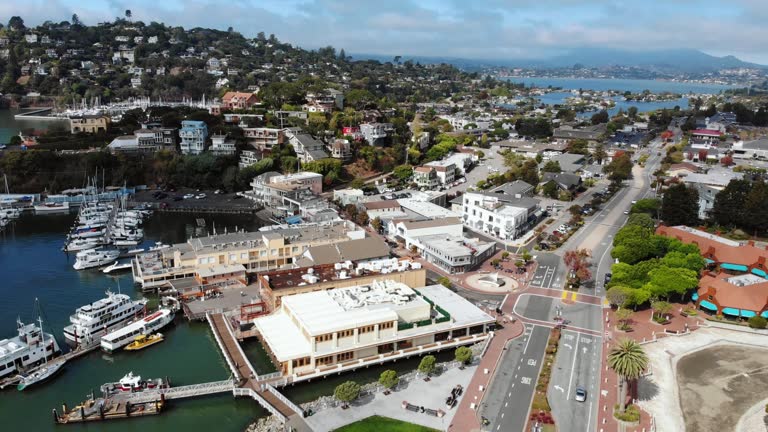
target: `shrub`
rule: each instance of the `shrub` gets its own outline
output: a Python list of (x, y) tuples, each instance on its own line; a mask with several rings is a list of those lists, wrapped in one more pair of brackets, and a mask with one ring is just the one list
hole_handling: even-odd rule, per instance
[(438, 278), (437, 282), (447, 288), (451, 288), (452, 284), (449, 278), (444, 276)]
[(761, 316), (757, 315), (748, 319), (748, 323), (750, 328), (757, 329), (765, 329), (768, 325), (768, 321), (767, 319)]
[(640, 418), (640, 411), (636, 406), (632, 405), (627, 406), (626, 410), (622, 412), (618, 403), (617, 405), (616, 403), (614, 411), (614, 417), (619, 420), (626, 422), (630, 422), (635, 423), (639, 422)]
[(360, 385), (353, 381), (347, 381), (337, 386), (334, 391), (334, 397), (340, 401), (346, 403), (350, 402), (356, 399), (359, 395), (360, 389)]

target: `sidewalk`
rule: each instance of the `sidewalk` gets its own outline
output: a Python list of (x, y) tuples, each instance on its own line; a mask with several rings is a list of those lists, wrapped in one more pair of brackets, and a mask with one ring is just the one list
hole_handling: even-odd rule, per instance
[[(618, 386), (618, 376), (607, 366), (607, 357), (610, 350), (619, 339), (629, 338), (642, 343), (652, 343), (655, 338), (673, 337), (665, 334), (665, 330), (672, 332), (685, 333), (686, 327), (691, 331), (698, 329), (699, 319), (694, 317), (684, 317), (679, 314), (679, 310), (686, 305), (674, 304), (674, 311), (670, 313), (670, 324), (662, 325), (651, 321), (651, 310), (635, 312), (631, 318), (630, 325), (632, 331), (628, 332), (620, 331), (616, 329), (615, 311), (611, 308), (605, 309), (602, 316), (605, 321), (604, 349), (601, 361), (602, 375), (600, 386), (601, 392), (598, 410), (598, 431), (607, 432), (620, 430), (634, 432), (650, 431), (652, 424), (651, 416), (641, 409), (640, 423), (636, 425), (621, 425), (613, 416), (613, 408), (618, 402), (619, 397)], [(635, 389), (630, 387), (628, 394), (629, 402), (636, 397)]]

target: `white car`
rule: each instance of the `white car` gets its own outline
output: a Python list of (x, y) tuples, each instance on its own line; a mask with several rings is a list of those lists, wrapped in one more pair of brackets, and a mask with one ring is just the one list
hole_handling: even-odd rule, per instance
[(200, 193), (202, 194), (198, 194), (195, 198), (196, 199), (204, 199), (208, 196), (204, 193)]
[(193, 194), (185, 194), (183, 197), (183, 199), (190, 199), (195, 198), (195, 195)]
[(585, 389), (583, 387), (579, 386), (580, 387), (577, 387), (575, 392), (574, 399), (578, 402), (585, 402), (587, 394)]

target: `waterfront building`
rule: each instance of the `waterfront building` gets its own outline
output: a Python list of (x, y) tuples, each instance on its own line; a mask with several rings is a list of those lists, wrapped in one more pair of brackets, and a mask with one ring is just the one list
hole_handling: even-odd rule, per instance
[(376, 260), (370, 260), (359, 262), (353, 260), (289, 269), (274, 270), (257, 274), (257, 283), (260, 296), (270, 311), (277, 310), (281, 305), (282, 297), (309, 292), (369, 284), (376, 280), (380, 280), (384, 278), (405, 284), (412, 288), (423, 287), (426, 283), (426, 270), (422, 268), (420, 263), (405, 259), (387, 258)]
[(293, 265), (295, 259), (312, 246), (341, 242), (351, 239), (365, 238), (365, 232), (351, 222), (341, 220), (317, 224), (308, 224), (289, 228), (285, 226), (267, 227), (255, 232), (240, 232), (193, 238), (184, 243), (176, 244), (168, 248), (137, 255), (133, 260), (132, 267), (134, 282), (146, 290), (156, 289), (173, 280), (185, 278), (194, 278), (200, 268), (216, 265), (243, 265), (248, 274)]
[(190, 154), (194, 155), (202, 153), (206, 147), (206, 142), (208, 135), (208, 129), (206, 123), (202, 121), (184, 120), (182, 123), (182, 127), (179, 132), (180, 141), (180, 149), (183, 154)]
[(474, 343), (487, 337), (488, 327), (494, 319), (465, 299), (441, 285), (435, 285), (414, 289), (403, 283), (385, 279), (361, 285), (283, 296), (278, 310), (271, 314), (254, 320), (254, 326), (282, 373), (291, 377), (294, 381), (341, 371), (367, 364), (375, 364), (444, 349), (453, 349), (458, 346)]
[(105, 133), (110, 125), (111, 120), (109, 116), (103, 115), (84, 115), (82, 116), (70, 118), (71, 134), (84, 133), (92, 134), (99, 133)]

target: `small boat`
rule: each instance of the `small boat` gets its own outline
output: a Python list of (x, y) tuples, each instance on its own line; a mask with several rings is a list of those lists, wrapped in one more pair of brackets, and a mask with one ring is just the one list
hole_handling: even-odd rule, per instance
[(131, 351), (135, 351), (140, 350), (160, 342), (164, 341), (164, 337), (161, 332), (149, 335), (140, 335), (135, 338), (133, 342), (127, 345), (123, 350)]
[(113, 264), (103, 269), (103, 273), (108, 274), (114, 272), (131, 269), (132, 265), (130, 262), (128, 262), (120, 263), (119, 261), (115, 261)]
[(65, 213), (69, 212), (69, 202), (55, 203), (49, 203), (51, 202), (33, 206), (36, 214), (46, 214), (61, 213)]
[(76, 238), (69, 240), (62, 250), (68, 252), (83, 251), (81, 250), (93, 249), (102, 246), (104, 243), (104, 237), (90, 237), (88, 238)]
[(119, 255), (119, 251), (111, 249), (90, 249), (81, 251), (76, 254), (76, 260), (73, 266), (74, 270), (82, 270), (90, 268), (104, 266), (117, 259)]
[(170, 386), (167, 380), (161, 378), (157, 379), (143, 380), (140, 375), (134, 375), (131, 371), (116, 383), (107, 383), (101, 386), (101, 390), (105, 395), (109, 396), (123, 392), (141, 392), (147, 389), (168, 388)]
[(17, 386), (17, 390), (22, 391), (34, 384), (42, 382), (50, 378), (62, 369), (65, 363), (64, 359), (63, 360), (47, 363), (29, 375), (22, 375), (20, 383)]

